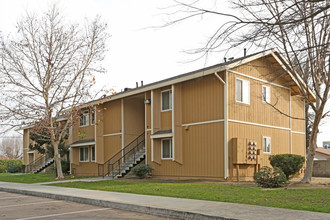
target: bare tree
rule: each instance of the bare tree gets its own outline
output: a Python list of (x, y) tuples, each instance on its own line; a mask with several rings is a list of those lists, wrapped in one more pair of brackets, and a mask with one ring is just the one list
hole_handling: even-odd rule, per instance
[[(169, 8), (176, 11), (171, 15), (181, 15), (165, 25), (172, 25), (179, 22), (196, 17), (211, 15), (218, 16), (219, 23), (212, 23), (219, 28), (210, 37), (202, 48), (198, 48), (193, 52), (206, 55), (210, 52), (221, 51), (227, 51), (237, 47), (258, 48), (267, 48), (276, 47), (284, 56), (288, 63), (288, 69), (291, 71), (295, 81), (298, 85), (300, 92), (305, 99), (310, 108), (314, 113), (313, 125), (311, 131), (309, 140), (305, 175), (302, 182), (310, 183), (312, 175), (312, 170), (318, 132), (318, 127), (322, 119), (330, 113), (325, 111), (325, 106), (328, 100), (330, 85), (330, 69), (329, 65), (330, 53), (329, 47), (330, 43), (330, 17), (329, 13), (330, 7), (330, 0), (324, 0), (236, 0), (232, 1), (234, 12), (233, 14), (212, 8), (208, 9), (199, 6), (200, 1), (197, 0), (191, 3), (176, 2), (174, 6)], [(299, 76), (299, 72), (307, 74), (304, 78), (305, 82), (298, 80)], [(310, 94), (312, 91), (316, 97), (315, 103)], [(304, 85), (309, 85), (309, 89)]]
[(0, 152), (2, 152), (2, 155), (7, 157), (10, 159), (21, 159), (23, 154), (22, 149), (22, 138), (13, 136), (14, 137), (3, 138), (0, 147)]
[(106, 41), (109, 36), (107, 32), (107, 24), (103, 23), (98, 16), (92, 22), (86, 19), (83, 26), (76, 23), (70, 24), (61, 14), (58, 5), (54, 4), (42, 15), (27, 12), (17, 23), (17, 32), (14, 36), (2, 37), (0, 41), (0, 84), (1, 88), (0, 105), (2, 127), (10, 129), (20, 124), (33, 124), (33, 132), (41, 134), (54, 148), (54, 157), (57, 168), (57, 178), (64, 178), (61, 167), (58, 145), (74, 121), (79, 119), (79, 105), (91, 97), (91, 88), (95, 83), (95, 73), (105, 72), (101, 65), (106, 49)]

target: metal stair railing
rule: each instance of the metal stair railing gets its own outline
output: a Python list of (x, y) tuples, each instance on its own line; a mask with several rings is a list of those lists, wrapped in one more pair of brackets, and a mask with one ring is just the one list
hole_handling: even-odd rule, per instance
[(120, 169), (120, 165), (131, 158), (132, 156), (135, 161), (135, 156), (137, 152), (144, 148), (145, 136), (145, 132), (142, 133), (142, 134), (128, 144), (128, 145), (113, 156), (103, 164), (99, 164), (98, 167), (98, 176), (103, 176), (103, 177), (111, 174), (112, 176), (116, 169)]
[(52, 156), (45, 154), (47, 155), (44, 155), (40, 157), (28, 165), (27, 164), (26, 172), (29, 173), (34, 173), (32, 172), (36, 170), (43, 165), (45, 165), (49, 160), (53, 158), (54, 157), (50, 157)]
[(26, 165), (25, 169), (25, 173), (30, 173), (34, 170), (35, 166), (35, 163), (44, 158), (44, 154), (43, 156), (41, 156), (34, 160), (30, 163), (27, 165)]

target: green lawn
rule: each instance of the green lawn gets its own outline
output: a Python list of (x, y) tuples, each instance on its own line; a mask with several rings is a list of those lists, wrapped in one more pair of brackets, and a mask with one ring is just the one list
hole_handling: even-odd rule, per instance
[[(0, 181), (8, 182), (27, 183), (37, 183), (54, 181), (56, 180), (56, 176), (53, 174), (22, 174), (4, 173), (0, 173)], [(82, 178), (80, 177), (74, 177), (68, 176), (64, 178), (67, 179), (71, 179)]]
[(228, 202), (264, 206), (284, 208), (330, 213), (330, 189), (276, 189), (266, 190), (259, 187), (234, 186), (230, 185), (206, 184), (184, 183), (143, 182), (136, 181), (110, 180), (111, 181), (61, 183), (51, 184), (57, 186), (109, 191), (130, 193), (162, 196), (183, 198), (204, 200)]

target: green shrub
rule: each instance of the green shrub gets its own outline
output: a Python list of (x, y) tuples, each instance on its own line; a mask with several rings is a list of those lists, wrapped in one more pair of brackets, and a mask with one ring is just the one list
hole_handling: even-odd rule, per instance
[(5, 173), (6, 171), (6, 169), (5, 165), (0, 165), (0, 173)]
[(69, 174), (70, 172), (70, 162), (65, 160), (61, 160), (62, 172), (65, 174)]
[(280, 168), (274, 167), (273, 169), (269, 167), (262, 167), (259, 172), (255, 173), (254, 176), (254, 180), (257, 185), (262, 187), (265, 188), (272, 188), (281, 187), (285, 186), (285, 185), (287, 181), (286, 177), (282, 170)]
[(23, 161), (21, 160), (0, 160), (0, 166), (4, 166), (5, 168), (5, 172), (22, 172)]
[(284, 173), (286, 176), (287, 180), (288, 180), (294, 176), (302, 167), (305, 161), (305, 158), (299, 155), (289, 154), (280, 154), (278, 155), (272, 155), (269, 157), (270, 163), (273, 167), (277, 167), (281, 169)]
[(145, 164), (140, 164), (138, 165), (132, 169), (133, 174), (137, 176), (142, 179), (143, 177), (144, 179), (147, 175), (151, 175), (152, 174), (152, 170), (153, 170), (149, 165)]

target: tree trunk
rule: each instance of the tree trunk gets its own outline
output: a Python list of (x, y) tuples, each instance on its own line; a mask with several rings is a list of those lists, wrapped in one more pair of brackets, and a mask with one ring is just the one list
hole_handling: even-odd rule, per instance
[(59, 153), (58, 152), (58, 144), (57, 142), (53, 144), (54, 150), (54, 157), (56, 166), (57, 174), (57, 178), (55, 179), (64, 179), (64, 176), (62, 170), (61, 161), (61, 157)]
[(320, 121), (322, 117), (322, 114), (320, 114), (324, 111), (319, 111), (315, 116), (315, 120), (314, 120), (312, 129), (309, 141), (309, 146), (306, 163), (306, 168), (304, 176), (301, 182), (304, 183), (311, 183), (313, 167), (313, 163), (315, 154), (315, 150), (317, 146), (317, 142), (318, 128)]

